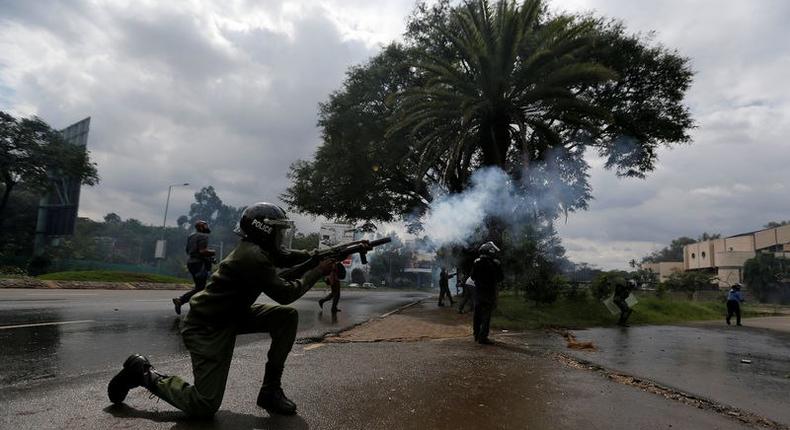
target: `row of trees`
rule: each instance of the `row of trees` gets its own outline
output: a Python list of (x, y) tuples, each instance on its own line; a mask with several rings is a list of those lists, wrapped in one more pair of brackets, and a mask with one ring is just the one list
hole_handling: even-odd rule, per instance
[[(46, 270), (48, 264), (58, 263), (56, 268), (65, 268), (79, 261), (83, 262), (126, 265), (147, 265), (152, 267), (156, 262), (154, 254), (156, 241), (163, 238), (168, 242), (167, 258), (161, 264), (163, 271), (174, 274), (185, 274), (184, 269), (185, 256), (183, 251), (186, 238), (197, 220), (207, 220), (212, 226), (211, 245), (226, 254), (237, 244), (239, 238), (233, 231), (243, 209), (224, 204), (212, 186), (207, 186), (195, 193), (195, 202), (191, 204), (189, 213), (178, 217), (177, 226), (164, 229), (160, 226), (146, 225), (134, 218), (125, 219), (113, 212), (107, 214), (102, 221), (95, 221), (85, 218), (77, 218), (74, 235), (65, 237), (57, 246), (48, 247), (42, 261), (37, 261), (37, 270)], [(12, 255), (30, 256), (35, 224), (38, 196), (22, 186), (10, 200), (14, 205), (13, 216), (8, 219), (8, 227), (14, 227), (4, 234), (3, 251)], [(303, 246), (308, 249), (317, 246), (317, 233), (305, 240), (303, 235), (295, 237), (295, 243), (304, 242)], [(308, 242), (314, 242), (316, 246), (309, 246)]]

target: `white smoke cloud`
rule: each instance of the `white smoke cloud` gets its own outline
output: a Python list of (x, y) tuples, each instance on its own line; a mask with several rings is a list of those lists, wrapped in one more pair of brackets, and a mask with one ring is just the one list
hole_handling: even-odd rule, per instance
[(438, 245), (466, 243), (487, 216), (500, 214), (515, 206), (512, 182), (505, 172), (497, 167), (480, 169), (471, 177), (471, 185), (465, 192), (458, 194), (445, 194), (434, 199), (423, 222), (424, 233)]

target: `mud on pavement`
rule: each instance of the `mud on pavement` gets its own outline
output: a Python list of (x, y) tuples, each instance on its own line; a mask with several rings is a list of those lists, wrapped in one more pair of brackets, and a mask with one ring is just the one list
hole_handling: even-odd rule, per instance
[[(647, 379), (611, 370), (587, 361), (563, 353), (560, 338), (565, 339), (565, 348), (578, 350), (597, 351), (596, 347), (591, 341), (579, 341), (575, 335), (565, 330), (556, 329), (545, 331), (543, 339), (531, 337), (529, 343), (525, 342), (522, 333), (498, 333), (493, 336), (500, 348), (516, 352), (536, 355), (550, 359), (566, 367), (589, 372), (614, 383), (626, 386), (698, 409), (711, 412), (723, 417), (753, 428), (785, 430), (790, 427), (750, 412), (662, 385)], [(358, 325), (342, 332), (329, 335), (323, 339), (322, 343), (420, 342), (421, 341), (469, 338), (472, 334), (471, 323), (471, 313), (461, 315), (453, 308), (437, 308), (423, 300), (406, 306), (383, 316)], [(304, 348), (308, 350), (322, 345), (316, 344)]]

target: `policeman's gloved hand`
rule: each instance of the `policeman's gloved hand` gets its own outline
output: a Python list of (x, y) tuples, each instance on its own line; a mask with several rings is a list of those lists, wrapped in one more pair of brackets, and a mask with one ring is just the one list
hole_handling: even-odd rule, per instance
[(325, 276), (330, 274), (331, 273), (336, 262), (335, 260), (330, 258), (331, 259), (325, 259), (320, 262), (317, 267), (317, 270)]

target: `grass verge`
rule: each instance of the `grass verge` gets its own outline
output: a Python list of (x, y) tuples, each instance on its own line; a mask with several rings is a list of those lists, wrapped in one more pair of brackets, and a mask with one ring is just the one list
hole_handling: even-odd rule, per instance
[[(574, 300), (563, 298), (552, 304), (535, 306), (534, 302), (525, 302), (523, 298), (511, 295), (501, 295), (498, 306), (492, 318), (492, 325), (498, 328), (518, 330), (552, 327), (578, 328), (615, 325), (618, 317), (612, 315), (600, 301), (584, 297)], [(629, 320), (629, 324), (664, 324), (688, 321), (723, 319), (726, 314), (726, 308), (724, 302), (706, 301), (694, 301), (678, 299), (649, 297), (639, 297), (639, 302), (634, 307), (634, 312)], [(742, 316), (768, 316), (774, 313), (746, 305), (742, 307)]]
[(112, 271), (100, 271), (70, 271), (49, 273), (36, 277), (39, 279), (57, 281), (80, 281), (103, 282), (138, 282), (159, 283), (182, 284), (189, 284), (193, 281), (187, 279), (164, 275), (147, 273), (126, 272)]

